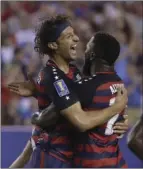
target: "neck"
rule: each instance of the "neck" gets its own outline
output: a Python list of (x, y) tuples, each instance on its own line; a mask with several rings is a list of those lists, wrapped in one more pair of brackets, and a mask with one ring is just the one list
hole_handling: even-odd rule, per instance
[(96, 61), (92, 61), (94, 62), (91, 67), (91, 74), (96, 74), (98, 72), (113, 72), (114, 71), (114, 67), (109, 65), (108, 64), (106, 61), (102, 60), (94, 60)]
[(55, 54), (52, 59), (56, 64), (60, 70), (61, 70), (65, 73), (68, 73), (69, 71), (69, 62), (59, 55)]

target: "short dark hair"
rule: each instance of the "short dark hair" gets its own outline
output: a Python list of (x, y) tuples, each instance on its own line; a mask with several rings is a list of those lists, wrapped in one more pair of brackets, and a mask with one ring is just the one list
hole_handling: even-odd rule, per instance
[(50, 42), (51, 42), (51, 40), (54, 35), (56, 29), (59, 24), (62, 24), (68, 21), (69, 22), (70, 22), (70, 18), (68, 16), (64, 15), (58, 15), (54, 17), (51, 17), (43, 21), (42, 22), (36, 30), (35, 44), (34, 48), (36, 52), (37, 52), (41, 55), (46, 55), (46, 54), (50, 55), (53, 52), (52, 49), (49, 48), (47, 44)]
[(113, 65), (117, 59), (119, 55), (120, 51), (120, 45), (118, 41), (111, 35), (105, 32), (99, 32), (94, 35), (94, 39), (93, 41), (94, 43), (93, 52), (95, 55), (95, 57), (106, 61), (109, 65)]

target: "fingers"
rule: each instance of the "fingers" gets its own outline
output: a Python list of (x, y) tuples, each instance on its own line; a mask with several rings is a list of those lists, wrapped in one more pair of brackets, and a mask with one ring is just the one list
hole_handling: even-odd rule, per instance
[(128, 126), (123, 125), (125, 126), (115, 126), (114, 125), (113, 130), (123, 130), (127, 131), (128, 130)]
[(127, 89), (126, 91), (125, 87), (121, 87), (121, 90), (123, 95), (127, 95)]
[(122, 90), (122, 96), (125, 102), (124, 101), (125, 105), (125, 107), (128, 101), (128, 98), (127, 91), (123, 86), (121, 90)]
[(117, 96), (123, 95), (122, 94), (122, 92), (121, 87), (118, 87), (117, 90)]
[(13, 92), (18, 91), (19, 91), (19, 88), (11, 87), (9, 87), (9, 90)]
[(119, 139), (123, 138), (124, 134), (120, 134), (120, 135), (116, 137)]
[(18, 88), (19, 86), (19, 82), (15, 83), (12, 83), (8, 84), (8, 88), (14, 87), (12, 88)]
[(114, 134), (123, 134), (127, 132), (124, 130), (114, 130)]
[(20, 95), (20, 93), (18, 89), (10, 89), (10, 92), (12, 92), (16, 94)]
[(17, 83), (12, 83), (8, 85), (8, 87), (11, 93), (12, 92), (18, 94), (19, 94), (19, 84)]
[(19, 85), (17, 84), (10, 84), (11, 85), (8, 85), (9, 90), (10, 88), (10, 92), (11, 90), (14, 91), (18, 91), (19, 89)]
[(121, 86), (122, 87), (118, 87), (117, 90), (117, 96), (120, 95), (127, 95), (127, 89), (126, 91), (125, 87)]
[(8, 88), (15, 88), (15, 89), (19, 88), (19, 85), (11, 84), (13, 85), (8, 85)]
[(124, 114), (123, 117), (125, 120), (128, 119), (128, 115), (126, 114)]
[(120, 127), (124, 126), (128, 126), (129, 125), (124, 122), (118, 122), (116, 123), (115, 123), (114, 127), (117, 126), (122, 126)]

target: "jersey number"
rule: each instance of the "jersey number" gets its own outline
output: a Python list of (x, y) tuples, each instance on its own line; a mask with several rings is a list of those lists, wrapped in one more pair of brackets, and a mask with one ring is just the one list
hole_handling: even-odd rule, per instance
[[(105, 131), (105, 135), (112, 135), (113, 133), (113, 126), (119, 116), (119, 114), (117, 114), (111, 118), (107, 123), (107, 125)], [(115, 97), (113, 98), (111, 98), (109, 102), (109, 106), (112, 106), (115, 102)]]

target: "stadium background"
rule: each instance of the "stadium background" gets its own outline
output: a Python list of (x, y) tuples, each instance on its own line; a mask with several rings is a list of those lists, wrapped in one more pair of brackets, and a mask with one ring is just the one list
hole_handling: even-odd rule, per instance
[[(140, 116), (142, 108), (141, 107), (141, 96), (142, 90), (141, 86), (142, 82), (142, 71), (141, 69), (143, 65), (142, 41), (143, 34), (142, 30), (143, 4), (142, 2), (92, 2), (94, 1), (86, 2), (66, 2), (68, 1), (60, 2), (24, 1), (14, 2), (9, 2), (3, 1), (1, 4), (1, 76), (1, 102), (2, 142), (2, 167), (8, 167), (11, 163), (18, 155), (22, 150), (27, 141), (30, 136), (31, 129), (30, 120), (31, 114), (37, 110), (37, 101), (33, 98), (22, 98), (9, 92), (7, 88), (7, 84), (14, 81), (23, 81), (24, 79), (22, 72), (25, 69), (33, 74), (33, 77), (35, 77), (43, 64), (45, 63), (47, 58), (40, 58), (38, 54), (34, 52), (33, 48), (34, 44), (34, 29), (39, 22), (39, 18), (45, 17), (60, 13), (64, 13), (72, 17), (73, 21), (73, 25), (80, 38), (80, 42), (78, 52), (79, 60), (78, 58), (77, 65), (82, 69), (85, 45), (92, 35), (97, 31), (102, 30), (110, 33), (116, 37), (119, 40), (121, 47), (120, 57), (116, 64), (116, 71), (122, 78), (128, 90), (129, 98), (128, 109), (130, 128), (135, 123)], [(130, 167), (143, 167), (143, 163), (134, 156), (128, 149), (126, 143), (126, 136), (121, 141), (121, 147)]]

